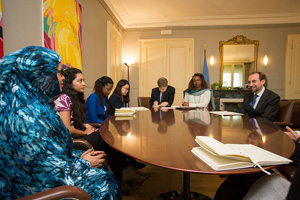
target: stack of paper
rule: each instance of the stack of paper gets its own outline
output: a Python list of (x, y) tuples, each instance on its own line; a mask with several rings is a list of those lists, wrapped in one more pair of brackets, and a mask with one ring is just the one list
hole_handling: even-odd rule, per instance
[(133, 116), (135, 114), (135, 110), (129, 109), (115, 109), (115, 116)]
[(233, 115), (245, 115), (242, 113), (233, 112), (227, 111), (210, 111), (210, 113), (219, 115), (223, 115), (227, 116), (231, 115), (235, 116)]
[(121, 110), (130, 110), (139, 111), (143, 111), (150, 110), (148, 108), (144, 107), (121, 107)]
[(136, 116), (134, 115), (132, 116), (116, 116), (115, 119), (116, 121), (123, 120), (131, 120)]

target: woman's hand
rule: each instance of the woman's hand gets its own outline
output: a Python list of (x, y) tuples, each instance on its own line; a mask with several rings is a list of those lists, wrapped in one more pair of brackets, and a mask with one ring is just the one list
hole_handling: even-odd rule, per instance
[(89, 124), (85, 123), (83, 125), (85, 128), (94, 127)]
[(93, 151), (93, 149), (89, 149), (81, 155), (81, 158), (86, 160), (90, 162), (91, 167), (95, 168), (99, 168), (103, 166), (103, 165), (107, 166), (106, 155), (104, 151)]
[(290, 128), (291, 127), (286, 126), (286, 129), (289, 131), (284, 133), (289, 136), (292, 140), (296, 142), (300, 136), (299, 134), (298, 134)]
[(182, 106), (189, 106), (189, 103), (188, 102), (184, 102), (183, 101)]
[(85, 135), (88, 135), (96, 131), (97, 131), (97, 129), (89, 125), (87, 126), (85, 127), (87, 127), (85, 131), (84, 130)]

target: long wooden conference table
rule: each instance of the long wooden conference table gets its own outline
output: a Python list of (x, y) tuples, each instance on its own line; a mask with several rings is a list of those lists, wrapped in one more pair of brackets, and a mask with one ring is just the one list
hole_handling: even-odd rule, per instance
[[(244, 144), (250, 143), (287, 158), (291, 156), (294, 150), (294, 143), (286, 134), (270, 123), (252, 119), (246, 116), (224, 116), (212, 114), (205, 110), (175, 110), (171, 109), (165, 110), (156, 109), (147, 111), (138, 111), (132, 119), (122, 119), (111, 116), (102, 124), (100, 132), (104, 140), (115, 149), (140, 161), (153, 165), (174, 170), (182, 171), (184, 174), (184, 179), (183, 190), (178, 199), (191, 199), (189, 182), (190, 173), (194, 173), (227, 175), (251, 173), (262, 171), (258, 168), (250, 168), (222, 171), (215, 171), (191, 152), (191, 148), (199, 146), (195, 141), (195, 136), (208, 136), (216, 139), (223, 143)], [(275, 166), (269, 166), (264, 169), (269, 169)]]

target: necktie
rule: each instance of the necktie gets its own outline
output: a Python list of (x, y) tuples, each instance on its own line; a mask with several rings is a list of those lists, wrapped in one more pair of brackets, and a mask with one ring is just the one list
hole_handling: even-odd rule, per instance
[(162, 103), (163, 97), (163, 93), (161, 94), (160, 103)]
[(252, 117), (250, 120), (249, 118), (249, 121), (252, 125), (254, 130), (257, 130), (258, 129), (254, 120), (253, 119)]
[(257, 94), (256, 94), (253, 99), (250, 103), (249, 105), (254, 109), (253, 107), (254, 107), (256, 100), (258, 96)]

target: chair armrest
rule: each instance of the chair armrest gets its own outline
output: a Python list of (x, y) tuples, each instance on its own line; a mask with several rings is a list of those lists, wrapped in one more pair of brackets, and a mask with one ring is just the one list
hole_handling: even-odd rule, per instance
[(279, 126), (291, 126), (294, 124), (287, 122), (272, 122), (275, 124)]
[(297, 170), (297, 167), (288, 165), (284, 165), (280, 166), (276, 168), (280, 173), (282, 175), (288, 180), (291, 182)]
[(81, 148), (85, 148), (83, 149), (87, 150), (91, 148), (93, 148), (92, 144), (86, 140), (80, 139), (73, 139), (73, 142), (74, 148), (84, 150)]
[(84, 190), (78, 187), (74, 186), (61, 186), (51, 189), (50, 189), (40, 192), (17, 199), (18, 200), (56, 200), (68, 198), (73, 198), (81, 200), (91, 200), (91, 198), (88, 193)]
[(101, 126), (101, 124), (99, 123), (85, 123), (88, 124), (96, 128), (100, 128)]

